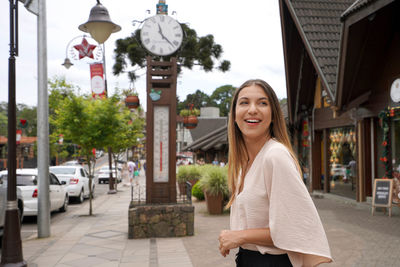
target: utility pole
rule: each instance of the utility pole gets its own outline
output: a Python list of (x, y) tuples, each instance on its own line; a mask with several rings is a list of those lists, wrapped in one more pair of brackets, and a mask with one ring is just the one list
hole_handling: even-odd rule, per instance
[(38, 237), (41, 238), (49, 237), (51, 235), (50, 230), (50, 209), (49, 180), (49, 133), (48, 110), (48, 92), (47, 84), (48, 80), (47, 75), (47, 33), (46, 10), (46, 0), (39, 0), (38, 17), (38, 97), (37, 118), (38, 130), (38, 214), (37, 218), (38, 232)]

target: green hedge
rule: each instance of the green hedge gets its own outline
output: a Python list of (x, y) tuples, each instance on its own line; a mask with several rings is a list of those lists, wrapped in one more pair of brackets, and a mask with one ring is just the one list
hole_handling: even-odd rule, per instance
[(199, 200), (204, 200), (205, 198), (203, 190), (200, 187), (199, 182), (196, 182), (194, 186), (192, 188), (192, 195), (198, 199)]

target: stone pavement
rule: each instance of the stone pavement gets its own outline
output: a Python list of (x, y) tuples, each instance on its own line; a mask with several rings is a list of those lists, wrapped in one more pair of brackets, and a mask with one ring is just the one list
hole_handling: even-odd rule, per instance
[[(23, 257), (28, 262), (28, 266), (56, 266), (60, 267), (87, 266), (122, 266), (148, 266), (152, 267), (173, 266), (191, 267), (216, 266), (234, 266), (235, 249), (225, 258), (218, 253), (218, 235), (221, 230), (229, 227), (229, 216), (228, 211), (221, 215), (208, 215), (204, 202), (194, 201), (195, 211), (195, 236), (179, 238), (172, 238), (128, 239), (128, 209), (130, 198), (130, 188), (119, 186), (118, 193), (113, 195), (101, 195), (95, 198), (93, 202), (94, 216), (87, 216), (89, 202), (85, 201), (79, 208), (70, 211), (60, 220), (52, 221), (50, 238), (38, 239), (36, 233), (23, 240)], [(326, 266), (400, 266), (400, 216), (398, 210), (391, 218), (378, 211), (375, 216), (370, 216), (370, 205), (330, 195), (322, 195), (322, 198), (313, 198), (325, 227), (335, 262)]]

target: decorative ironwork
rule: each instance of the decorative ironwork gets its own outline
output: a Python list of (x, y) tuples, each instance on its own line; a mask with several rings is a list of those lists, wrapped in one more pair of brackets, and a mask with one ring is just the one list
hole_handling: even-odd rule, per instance
[[(146, 205), (146, 185), (133, 183), (131, 185), (131, 205), (136, 206)], [(192, 196), (191, 192), (192, 190), (192, 186), (190, 182), (186, 182), (185, 186), (186, 184), (185, 190), (186, 190), (185, 194), (177, 194), (176, 203), (171, 203), (174, 204), (191, 204), (192, 202)], [(177, 183), (177, 187), (176, 190), (179, 191), (179, 187)], [(165, 204), (169, 204), (167, 203), (162, 203)]]

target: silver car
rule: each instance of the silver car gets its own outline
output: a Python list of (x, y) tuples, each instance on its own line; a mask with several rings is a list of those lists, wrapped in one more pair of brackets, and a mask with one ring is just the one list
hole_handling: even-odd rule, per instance
[[(38, 173), (37, 169), (16, 169), (17, 178), (17, 192), (18, 200), (21, 216), (37, 216), (38, 212), (38, 194), (37, 177)], [(54, 211), (58, 210), (63, 212), (67, 211), (69, 199), (68, 193), (64, 182), (60, 183), (56, 175), (50, 172), (49, 177), (50, 205), (50, 211)], [(0, 186), (0, 227), (4, 227), (4, 219), (7, 196), (7, 171), (0, 171), (0, 180), (3, 182)]]

